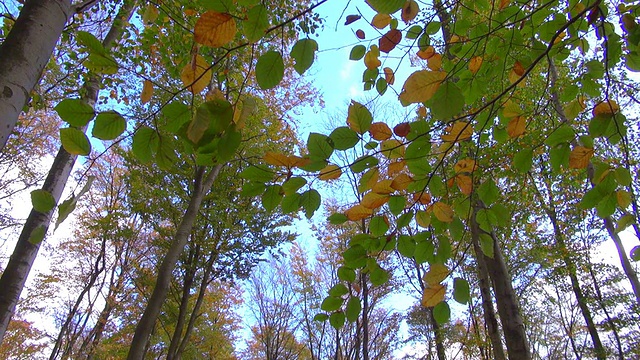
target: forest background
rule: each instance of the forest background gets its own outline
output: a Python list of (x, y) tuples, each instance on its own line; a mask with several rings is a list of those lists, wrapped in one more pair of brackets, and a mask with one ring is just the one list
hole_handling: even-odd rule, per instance
[[(628, 73), (640, 70), (638, 2), (411, 1), (303, 2), (204, 0), (198, 2), (60, 1), (4, 1), (0, 59), (2, 139), (2, 276), (0, 280), (0, 358), (220, 358), (293, 359), (484, 358), (630, 358), (638, 355), (638, 306), (640, 302), (637, 189), (637, 81)], [(15, 212), (29, 203), (34, 207), (28, 215)]]

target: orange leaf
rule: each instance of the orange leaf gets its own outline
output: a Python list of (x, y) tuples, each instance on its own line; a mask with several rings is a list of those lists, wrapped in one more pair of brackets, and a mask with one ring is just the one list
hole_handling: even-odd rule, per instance
[(513, 67), (513, 70), (518, 76), (519, 77), (525, 74), (525, 69), (522, 64), (518, 61), (516, 61)]
[(417, 54), (418, 57), (424, 60), (428, 60), (430, 58), (435, 54), (435, 49), (433, 46), (429, 45), (423, 50), (418, 51)]
[(311, 159), (307, 157), (301, 157), (293, 155), (294, 156), (289, 156), (289, 158), (291, 162), (291, 167), (303, 167), (310, 164), (311, 163)]
[(402, 9), (401, 18), (405, 23), (406, 24), (414, 19), (417, 15), (419, 11), (419, 6), (415, 0), (409, 0), (407, 1), (406, 1)]
[(379, 207), (387, 203), (390, 197), (391, 196), (383, 194), (379, 194), (372, 192), (366, 194), (361, 201), (361, 205), (369, 209), (374, 209)]
[(385, 67), (383, 70), (385, 77), (385, 81), (386, 81), (388, 85), (393, 85), (395, 81), (395, 77), (394, 73), (392, 69), (388, 67)]
[(440, 202), (437, 202), (432, 205), (433, 211), (437, 219), (443, 222), (452, 222), (453, 220), (454, 213), (451, 207), (448, 205), (444, 203)]
[(594, 116), (603, 115), (612, 115), (618, 112), (620, 108), (618, 104), (613, 100), (608, 100), (605, 102), (601, 102), (596, 105), (593, 110), (593, 114)]
[(423, 307), (433, 307), (444, 300), (446, 292), (446, 287), (443, 285), (438, 284), (438, 285), (431, 287), (425, 288), (423, 292), (421, 303)]
[(141, 102), (144, 104), (150, 101), (154, 90), (152, 82), (149, 80), (145, 80), (144, 82), (142, 91), (141, 96)]
[(386, 179), (388, 180), (383, 180), (375, 184), (372, 189), (372, 192), (379, 194), (388, 194), (392, 193), (395, 189), (391, 188), (392, 180)]
[(388, 176), (392, 177), (400, 172), (405, 169), (406, 165), (405, 161), (404, 160), (401, 160), (390, 163), (388, 166), (387, 173)]
[(403, 104), (422, 103), (430, 100), (446, 77), (446, 73), (441, 71), (435, 71), (421, 70), (413, 73), (408, 77), (403, 86), (403, 89), (399, 97)]
[(503, 10), (505, 8), (509, 5), (511, 0), (502, 0), (500, 1), (499, 10)]
[(395, 29), (391, 29), (379, 39), (379, 50), (383, 52), (388, 53), (395, 48), (398, 43), (402, 40), (402, 34), (400, 30)]
[(423, 191), (423, 192), (414, 193), (413, 197), (413, 201), (425, 205), (430, 203), (431, 201), (431, 195)]
[(184, 67), (181, 73), (181, 79), (184, 86), (187, 86), (190, 91), (195, 94), (199, 93), (209, 85), (213, 73), (208, 69), (209, 65), (205, 59), (201, 56), (197, 55), (192, 62), (191, 62)]
[(381, 61), (379, 60), (377, 52), (374, 52), (370, 50), (365, 54), (364, 61), (365, 65), (369, 70), (373, 70), (377, 68), (381, 65)]
[(413, 181), (412, 177), (406, 174), (402, 173), (401, 173), (393, 179), (391, 186), (393, 188), (396, 190), (401, 191), (405, 190)]
[(390, 15), (386, 14), (378, 13), (373, 18), (371, 23), (374, 27), (378, 29), (382, 29), (389, 25), (391, 21), (391, 19)]
[(429, 271), (426, 272), (423, 277), (424, 282), (430, 287), (434, 287), (438, 285), (449, 275), (450, 271), (446, 265), (437, 263), (435, 263), (430, 265)]
[(454, 166), (454, 169), (455, 173), (471, 173), (477, 169), (476, 161), (470, 158), (460, 159)]
[(233, 17), (226, 13), (222, 13), (211, 11), (207, 11), (199, 18), (194, 27), (194, 36), (196, 42), (210, 47), (220, 47), (226, 45), (234, 39), (237, 31), (235, 21)]
[(380, 122), (373, 122), (370, 127), (369, 132), (372, 138), (376, 140), (381, 141), (389, 139), (392, 135), (392, 131), (386, 123)]
[(336, 179), (340, 177), (342, 173), (341, 168), (335, 165), (328, 165), (320, 171), (318, 178), (325, 181), (330, 180)]
[(470, 177), (466, 175), (457, 175), (455, 178), (456, 183), (461, 192), (465, 195), (470, 195), (472, 191), (473, 187), (472, 181), (471, 177)]
[(510, 138), (515, 138), (524, 134), (525, 132), (526, 124), (526, 120), (523, 116), (519, 116), (510, 120), (507, 126), (507, 132)]
[(344, 211), (344, 214), (349, 220), (354, 221), (358, 221), (366, 218), (372, 215), (373, 214), (373, 210), (365, 207), (361, 205), (356, 205)]
[(594, 149), (581, 146), (576, 146), (571, 152), (569, 156), (569, 167), (576, 169), (582, 169), (587, 167), (591, 158), (594, 154)]
[(427, 64), (428, 68), (434, 71), (436, 71), (440, 69), (442, 64), (442, 57), (441, 55), (436, 53), (427, 60)]
[(474, 56), (469, 62), (468, 66), (470, 71), (474, 74), (476, 74), (480, 68), (483, 62), (483, 58), (480, 56)]
[(443, 141), (450, 142), (462, 141), (470, 139), (473, 133), (473, 128), (469, 123), (462, 121), (456, 121), (453, 125), (449, 125), (446, 129), (446, 134), (442, 135), (441, 138)]
[(286, 155), (285, 154), (268, 151), (267, 151), (263, 157), (264, 161), (268, 164), (276, 166), (280, 166), (289, 167), (291, 166), (291, 162), (290, 158)]

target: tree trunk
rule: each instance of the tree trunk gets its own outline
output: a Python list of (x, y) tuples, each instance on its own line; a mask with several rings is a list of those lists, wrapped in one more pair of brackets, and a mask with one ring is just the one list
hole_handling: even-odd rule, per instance
[[(494, 255), (493, 258), (483, 255), (494, 289), (496, 300), (507, 348), (507, 353), (510, 359), (527, 360), (531, 359), (531, 355), (517, 298), (511, 282), (511, 277), (509, 273), (497, 240), (494, 233), (487, 233), (492, 239)], [(471, 227), (476, 229), (478, 233), (482, 231), (479, 227), (476, 221), (476, 213), (480, 204), (474, 204), (471, 219)]]
[(497, 360), (506, 360), (497, 321), (497, 319), (493, 305), (489, 280), (489, 275), (486, 262), (479, 244), (480, 229), (476, 226), (471, 226), (471, 238), (477, 261), (477, 268), (484, 320), (491, 344), (493, 352), (493, 358)]
[(166, 297), (172, 277), (172, 272), (182, 251), (186, 244), (194, 224), (204, 196), (211, 187), (219, 172), (223, 165), (216, 165), (205, 179), (205, 167), (198, 167), (194, 183), (194, 188), (188, 208), (179, 225), (170, 247), (161, 264), (154, 289), (143, 314), (136, 328), (135, 332), (127, 358), (129, 360), (142, 360), (149, 338)]
[[(71, 0), (27, 0), (18, 18), (6, 39), (0, 46), (0, 151), (3, 149), (17, 122), (19, 116), (30, 97), (31, 92), (39, 80), (42, 72), (51, 57), (54, 48), (72, 11)], [(3, 324), (1, 329), (6, 329), (3, 316)]]
[(427, 308), (426, 310), (428, 314), (430, 323), (431, 323), (434, 333), (435, 338), (436, 350), (438, 360), (446, 360), (446, 354), (443, 341), (443, 337), (442, 330), (440, 326), (437, 322), (434, 316), (433, 312), (433, 308)]
[(196, 247), (190, 249), (187, 262), (184, 277), (182, 289), (182, 294), (180, 302), (178, 316), (174, 332), (170, 340), (167, 357), (167, 360), (174, 360), (179, 359), (177, 352), (182, 337), (182, 333), (186, 320), (190, 296), (191, 287), (195, 278), (196, 267), (196, 263), (199, 257), (199, 247), (197, 244)]
[[(45, 214), (32, 209), (26, 221), (14, 250), (0, 280), (0, 289), (4, 289), (0, 295), (0, 344), (4, 336), (9, 322), (14, 312), (21, 293), (31, 268), (38, 252), (41, 241), (31, 242), (30, 239), (36, 230), (47, 232), (55, 208)], [(56, 204), (58, 203), (75, 162), (77, 156), (70, 154), (61, 146), (52, 165), (42, 188), (52, 194)], [(103, 41), (104, 48), (109, 49), (122, 32), (122, 27), (125, 22), (118, 19), (128, 19), (133, 13), (135, 1), (125, 2), (111, 28)], [(94, 77), (83, 85), (86, 92), (84, 99), (92, 105), (97, 101), (99, 87), (99, 80)], [(4, 81), (2, 73), (4, 69), (0, 61), (0, 83)], [(2, 101), (0, 101), (0, 118), (4, 122), (6, 118), (2, 113)], [(5, 49), (3, 43), (0, 54), (5, 54)], [(54, 4), (63, 2), (53, 1), (45, 1)], [(32, 1), (28, 3), (40, 3), (44, 1)], [(85, 125), (82, 131), (87, 130)], [(46, 16), (55, 16), (50, 14)]]

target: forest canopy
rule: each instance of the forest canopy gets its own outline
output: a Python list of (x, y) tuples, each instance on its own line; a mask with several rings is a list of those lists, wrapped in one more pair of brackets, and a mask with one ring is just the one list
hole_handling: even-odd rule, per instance
[[(0, 233), (0, 358), (253, 359), (458, 359), (634, 358), (640, 356), (640, 240), (638, 220), (640, 31), (638, 1), (393, 0), (315, 1), (235, 0), (163, 1), (110, 0), (2, 0), (0, 35)], [(340, 94), (337, 63), (357, 75), (360, 96), (337, 98), (328, 93)]]

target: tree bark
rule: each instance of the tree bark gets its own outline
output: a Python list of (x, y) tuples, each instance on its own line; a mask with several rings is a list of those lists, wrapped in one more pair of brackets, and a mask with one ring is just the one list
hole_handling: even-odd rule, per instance
[[(509, 359), (527, 360), (531, 359), (531, 355), (528, 342), (525, 331), (524, 324), (515, 292), (512, 286), (512, 281), (497, 240), (495, 235), (492, 231), (491, 233), (487, 233), (492, 239), (494, 253), (493, 258), (483, 255), (494, 289), (498, 311), (501, 321)], [(476, 214), (480, 204), (475, 203), (471, 218), (471, 227), (478, 233), (482, 231), (476, 221)]]
[[(45, 234), (49, 226), (55, 208), (45, 214), (32, 209), (26, 221), (14, 250), (0, 280), (0, 286), (3, 290), (0, 294), (0, 343), (1, 343), (10, 320), (14, 312), (21, 293), (31, 268), (39, 250), (40, 242), (31, 243), (30, 239), (36, 229), (43, 229)], [(58, 203), (75, 162), (77, 156), (70, 154), (61, 146), (52, 165), (42, 188), (52, 194), (56, 204)], [(132, 14), (135, 7), (135, 1), (125, 2), (111, 28), (103, 41), (104, 48), (109, 49), (122, 32), (122, 27), (125, 22), (119, 19), (128, 19)], [(99, 79), (92, 77), (84, 86), (85, 93), (84, 99), (93, 106), (98, 97), (99, 85)], [(3, 80), (3, 66), (0, 61), (0, 85)], [(0, 118), (4, 122), (6, 118), (0, 109)], [(5, 48), (1, 47), (0, 55), (5, 53)], [(43, 1), (30, 1), (30, 3), (39, 3)], [(50, 3), (61, 3), (61, 1), (50, 1)], [(81, 131), (87, 130), (85, 126)]]
[[(17, 122), (19, 116), (30, 97), (31, 92), (39, 80), (42, 72), (51, 57), (54, 48), (72, 11), (71, 0), (27, 0), (17, 20), (6, 39), (0, 46), (0, 151), (3, 149)], [(3, 324), (2, 328), (7, 328)]]
[(146, 345), (167, 295), (172, 277), (172, 272), (182, 251), (186, 244), (194, 224), (204, 196), (211, 187), (219, 172), (223, 165), (216, 165), (211, 171), (206, 178), (204, 176), (205, 168), (200, 166), (197, 170), (194, 183), (194, 188), (188, 208), (179, 225), (170, 247), (161, 264), (154, 289), (143, 314), (136, 328), (135, 332), (127, 358), (129, 360), (142, 360), (144, 355)]

